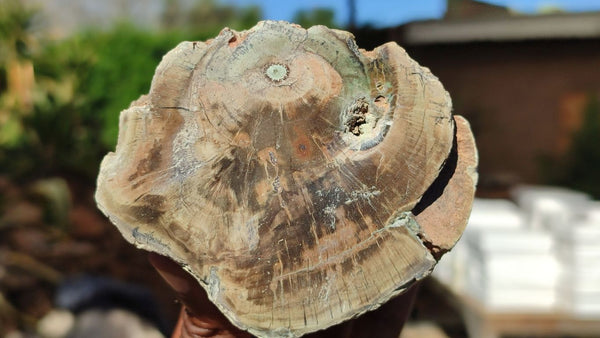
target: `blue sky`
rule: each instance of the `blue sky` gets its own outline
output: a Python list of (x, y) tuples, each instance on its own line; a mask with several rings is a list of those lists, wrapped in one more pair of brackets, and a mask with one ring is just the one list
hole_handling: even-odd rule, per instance
[[(370, 23), (378, 27), (391, 26), (414, 20), (438, 18), (442, 16), (445, 10), (446, 0), (397, 0), (393, 1), (379, 0), (356, 0), (357, 12), (357, 20), (359, 24)], [(223, 0), (223, 2), (242, 6), (253, 4), (261, 6), (265, 19), (282, 20), (291, 20), (295, 12), (301, 9), (309, 9), (319, 7), (325, 7), (333, 9), (336, 14), (336, 21), (340, 24), (346, 24), (348, 15), (347, 0), (335, 0), (329, 1), (315, 0)], [(571, 11), (600, 10), (600, 0), (487, 0), (483, 2), (507, 6), (520, 12), (529, 13), (534, 13), (543, 8), (552, 6)]]

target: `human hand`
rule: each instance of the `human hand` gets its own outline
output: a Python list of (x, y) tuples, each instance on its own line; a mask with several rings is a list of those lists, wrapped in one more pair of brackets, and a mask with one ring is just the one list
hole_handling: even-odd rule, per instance
[(149, 253), (149, 260), (162, 277), (176, 293), (183, 306), (176, 327), (172, 334), (172, 338), (199, 338), (203, 337), (220, 338), (242, 338), (253, 337), (248, 333), (241, 330), (233, 325), (229, 321), (208, 298), (205, 291), (192, 276), (180, 267), (181, 266), (168, 258), (154, 253)]
[[(191, 275), (182, 269), (180, 265), (167, 258), (154, 253), (149, 253), (149, 260), (163, 278), (177, 294), (183, 305), (176, 327), (172, 335), (173, 338), (248, 338), (253, 336), (247, 332), (235, 327), (218, 309), (209, 299), (205, 291)], [(364, 314), (354, 319), (323, 330), (304, 336), (310, 338), (347, 338), (370, 337), (375, 336), (385, 338), (398, 337), (407, 318), (411, 311), (418, 287), (414, 286), (405, 293), (389, 301), (376, 310)]]

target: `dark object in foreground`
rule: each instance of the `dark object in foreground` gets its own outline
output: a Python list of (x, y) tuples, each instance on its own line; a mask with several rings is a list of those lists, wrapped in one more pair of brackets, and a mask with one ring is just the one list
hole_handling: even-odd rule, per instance
[(358, 49), (349, 33), (317, 26), (307, 30), (284, 22), (262, 22), (249, 31), (235, 32), (225, 28), (218, 37), (207, 42), (185, 42), (166, 55), (156, 71), (150, 91), (122, 113), (117, 151), (106, 156), (101, 166), (96, 197), (99, 206), (129, 241), (141, 248), (163, 254), (182, 264), (206, 290), (209, 298), (233, 324), (260, 336), (297, 336), (325, 328), (374, 309), (430, 273), (438, 259), (458, 240), (466, 223), (475, 190), (477, 155), (467, 121), (451, 115), (451, 100), (435, 76), (409, 58), (397, 44), (389, 43), (368, 52)]
[(163, 334), (167, 335), (170, 329), (166, 323), (159, 309), (158, 303), (154, 299), (150, 290), (144, 288), (140, 285), (126, 283), (116, 280), (103, 277), (85, 276), (86, 275), (67, 279), (60, 284), (56, 292), (55, 301), (56, 305), (60, 308), (68, 310), (76, 315), (78, 315), (86, 311), (95, 310), (107, 311), (114, 309), (119, 309), (126, 310), (146, 320), (158, 328)]

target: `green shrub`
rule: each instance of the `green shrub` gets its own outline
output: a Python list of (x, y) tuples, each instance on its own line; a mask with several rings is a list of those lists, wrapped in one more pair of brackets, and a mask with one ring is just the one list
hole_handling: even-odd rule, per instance
[(553, 160), (549, 158), (545, 158), (542, 168), (542, 173), (545, 178), (545, 183), (559, 185), (567, 187), (588, 193), (596, 199), (600, 199), (600, 104), (598, 95), (591, 95), (584, 113), (582, 124), (579, 130), (573, 134), (571, 144), (569, 149), (559, 160)]
[(121, 25), (107, 32), (89, 31), (62, 41), (49, 44), (33, 56), (36, 81), (33, 106), (27, 112), (16, 107), (9, 107), (12, 118), (6, 129), (16, 135), (12, 135), (11, 142), (0, 143), (0, 173), (7, 173), (16, 178), (66, 173), (78, 174), (92, 179), (96, 176), (99, 162), (105, 153), (115, 147), (118, 128), (118, 118), (120, 111), (128, 107), (129, 103), (148, 91), (154, 71), (162, 56), (184, 38), (182, 33), (158, 34), (141, 31), (127, 25)]
[[(253, 26), (260, 18), (260, 10), (257, 6), (241, 9), (231, 6), (221, 5), (211, 0), (200, 1), (189, 11), (178, 11), (177, 0), (169, 0), (170, 11), (167, 18), (173, 23), (166, 32), (145, 31), (128, 24), (120, 24), (107, 31), (91, 30), (74, 35), (64, 40), (41, 44), (32, 52), (27, 44), (31, 44), (30, 22), (35, 12), (27, 9), (17, 0), (0, 0), (0, 41), (0, 174), (19, 179), (27, 179), (51, 175), (77, 175), (85, 177), (90, 182), (95, 181), (99, 164), (104, 154), (115, 148), (118, 132), (118, 121), (120, 112), (141, 95), (148, 92), (155, 69), (164, 54), (184, 40), (205, 40), (214, 36), (225, 26), (240, 30)], [(34, 64), (35, 87), (31, 104), (15, 104), (6, 89), (7, 69), (10, 62), (27, 57)]]

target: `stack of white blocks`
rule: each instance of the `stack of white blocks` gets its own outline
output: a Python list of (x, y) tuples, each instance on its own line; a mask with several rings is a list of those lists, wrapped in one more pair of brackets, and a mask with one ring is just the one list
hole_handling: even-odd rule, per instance
[[(581, 224), (587, 217), (587, 213), (593, 203), (588, 195), (583, 193), (561, 188), (549, 187), (523, 186), (513, 190), (512, 196), (527, 216), (526, 222), (530, 228), (545, 232), (551, 235), (553, 240), (552, 253), (560, 265), (561, 269), (557, 280), (556, 293), (556, 309), (579, 316), (587, 310), (577, 295), (581, 292), (581, 282), (587, 277), (579, 271), (584, 263), (581, 256), (577, 259), (573, 256), (579, 252), (583, 243), (576, 240), (577, 234), (582, 232)], [(592, 243), (596, 248), (600, 248), (600, 242)], [(599, 304), (600, 299), (594, 301)]]
[(590, 207), (575, 220), (570, 227), (560, 227), (554, 230), (556, 238), (556, 254), (564, 268), (560, 281), (558, 293), (560, 298), (560, 305), (567, 311), (579, 317), (585, 317), (600, 318), (600, 202), (589, 202)]
[(478, 300), (490, 310), (498, 312), (547, 312), (566, 311), (578, 316), (586, 315), (597, 318), (600, 314), (600, 203), (591, 201), (587, 195), (569, 190), (557, 188), (523, 186), (514, 190), (512, 194), (516, 204), (507, 200), (493, 199), (476, 199), (468, 225), (461, 240), (453, 250), (443, 258), (433, 274), (455, 290)]

